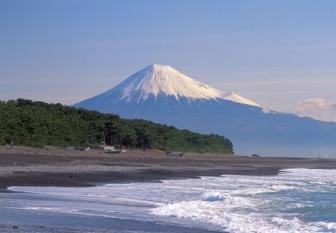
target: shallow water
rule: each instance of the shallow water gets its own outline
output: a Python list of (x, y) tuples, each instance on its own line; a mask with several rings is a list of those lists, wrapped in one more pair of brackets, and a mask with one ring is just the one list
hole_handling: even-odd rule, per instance
[(17, 191), (24, 193), (0, 193), (0, 208), (1, 214), (0, 225), (16, 224), (26, 226), (41, 226), (60, 227), (84, 231), (110, 232), (112, 228), (119, 232), (233, 232), (237, 233), (254, 232), (336, 232), (336, 170), (291, 169), (283, 171), (279, 176), (248, 176), (226, 175), (219, 177), (204, 177), (200, 179), (170, 180), (156, 183), (109, 184), (104, 186), (84, 188), (26, 187), (10, 187), (10, 190)]

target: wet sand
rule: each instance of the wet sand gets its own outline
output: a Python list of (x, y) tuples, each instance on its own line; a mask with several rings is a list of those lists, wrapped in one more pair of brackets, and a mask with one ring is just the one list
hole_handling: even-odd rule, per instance
[(196, 178), (200, 176), (217, 176), (225, 174), (250, 175), (275, 175), (279, 173), (281, 169), (297, 168), (328, 169), (336, 169), (336, 160), (318, 159), (286, 158), (258, 158), (224, 155), (202, 154), (194, 154), (188, 153), (181, 157), (170, 157), (159, 151), (152, 151), (132, 150), (119, 154), (106, 154), (100, 150), (80, 151), (52, 148), (44, 149), (25, 148), (21, 147), (12, 149), (5, 147), (0, 147), (0, 188), (4, 191), (6, 187), (13, 186), (61, 186), (65, 187), (74, 186), (92, 186), (100, 183), (137, 182), (156, 182), (165, 179)]

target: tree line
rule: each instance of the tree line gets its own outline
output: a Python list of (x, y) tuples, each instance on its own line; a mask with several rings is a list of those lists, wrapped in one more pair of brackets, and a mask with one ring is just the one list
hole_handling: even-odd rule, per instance
[(116, 115), (111, 114), (107, 114), (61, 105), (63, 104), (50, 104), (42, 102), (23, 99), (18, 100), (0, 101), (0, 145), (8, 144), (13, 142), (17, 145), (40, 147), (47, 145), (64, 147), (69, 146), (90, 146), (94, 147), (102, 144), (113, 127), (113, 134), (121, 146), (129, 148), (142, 148), (175, 151), (191, 152), (233, 153), (233, 146), (230, 140), (218, 135), (205, 135), (192, 132), (188, 130), (179, 130), (174, 127), (155, 123), (143, 120), (131, 120), (123, 119)]

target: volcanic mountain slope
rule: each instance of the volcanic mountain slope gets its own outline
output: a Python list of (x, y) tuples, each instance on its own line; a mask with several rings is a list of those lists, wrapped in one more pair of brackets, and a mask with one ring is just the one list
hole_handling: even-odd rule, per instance
[(336, 156), (336, 124), (314, 120), (310, 118), (304, 118), (294, 115), (270, 111), (256, 103), (235, 93), (225, 93), (201, 82), (195, 80), (181, 73), (169, 66), (153, 64), (134, 74), (120, 84), (104, 93), (81, 102), (74, 106), (109, 113), (115, 113), (127, 118), (141, 118), (192, 130), (204, 133), (213, 133), (225, 136), (232, 139), (236, 152), (245, 154), (250, 153), (259, 153), (263, 155), (322, 156)]

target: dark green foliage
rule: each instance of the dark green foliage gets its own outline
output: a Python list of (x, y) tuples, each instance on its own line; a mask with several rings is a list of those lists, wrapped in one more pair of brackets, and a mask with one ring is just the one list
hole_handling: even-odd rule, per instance
[(18, 145), (23, 145), (40, 147), (45, 145), (62, 146), (96, 146), (102, 143), (105, 138), (105, 134), (107, 130), (106, 125), (112, 125), (114, 130), (117, 134), (118, 141), (125, 147), (130, 148), (145, 148), (175, 151), (181, 151), (225, 153), (232, 153), (232, 143), (223, 137), (215, 135), (202, 135), (186, 130), (179, 130), (173, 127), (157, 124), (143, 120), (129, 120), (121, 119), (116, 115), (100, 113), (61, 105), (62, 104), (49, 104), (41, 102), (34, 102), (30, 100), (19, 99), (15, 101), (0, 102), (0, 145), (7, 144), (12, 141)]

